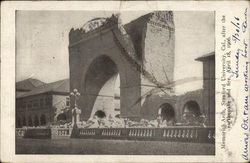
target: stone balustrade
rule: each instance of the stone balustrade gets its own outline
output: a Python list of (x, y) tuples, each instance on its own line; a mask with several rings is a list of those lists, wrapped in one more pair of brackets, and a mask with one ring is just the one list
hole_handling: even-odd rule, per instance
[(55, 135), (60, 136), (70, 136), (71, 134), (71, 129), (69, 128), (56, 128), (57, 134)]
[(81, 135), (86, 135), (90, 136), (91, 135), (95, 135), (95, 129), (81, 130), (80, 128), (79, 133)]
[[(105, 139), (117, 139), (140, 140), (149, 140), (170, 141), (190, 142), (207, 143), (215, 143), (215, 127), (205, 127), (183, 126), (171, 126), (164, 128), (78, 128), (79, 133), (78, 138), (82, 138)], [(72, 128), (66, 128), (36, 129), (32, 129), (16, 128), (16, 136), (19, 137), (39, 138), (41, 137), (48, 138), (71, 138)]]
[(130, 129), (129, 132), (128, 136), (131, 137), (152, 137), (154, 133), (153, 130), (149, 129)]
[(139, 140), (155, 140), (172, 141), (191, 142), (210, 143), (214, 143), (215, 139), (215, 128), (213, 127), (202, 127), (180, 126), (170, 126), (172, 127), (164, 128), (102, 128), (88, 129), (80, 128), (79, 137), (80, 138), (88, 138), (109, 139), (118, 139)]
[(121, 136), (121, 130), (119, 129), (103, 129), (102, 134), (104, 136)]
[(72, 128), (51, 128), (52, 138), (53, 139), (66, 138), (70, 138), (72, 130)]

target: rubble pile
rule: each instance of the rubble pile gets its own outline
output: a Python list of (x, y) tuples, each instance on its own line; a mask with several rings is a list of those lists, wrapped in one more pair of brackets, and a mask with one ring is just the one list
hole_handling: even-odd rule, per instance
[[(130, 119), (126, 118), (114, 117), (111, 116), (107, 117), (99, 118), (95, 116), (86, 121), (83, 121), (77, 122), (77, 127), (80, 128), (153, 128), (157, 127), (162, 128), (170, 126), (179, 126), (177, 125), (184, 126), (190, 126), (188, 125), (195, 126), (203, 126), (205, 127), (206, 118), (202, 114), (200, 117), (196, 117), (196, 118), (192, 117), (191, 119), (185, 116), (184, 120), (186, 120), (182, 123), (177, 123), (176, 124), (174, 120), (163, 120), (159, 117), (157, 117), (157, 119), (152, 120), (142, 119), (139, 121), (134, 121)], [(67, 122), (61, 123), (63, 122), (53, 123), (48, 126), (26, 127), (27, 128), (69, 128), (73, 127), (73, 126), (72, 122)]]
[(97, 118), (96, 116), (92, 118), (85, 122), (85, 121), (80, 122), (77, 124), (79, 128), (126, 128), (138, 128), (163, 127), (170, 126), (174, 124), (172, 123), (168, 123), (165, 121), (164, 121), (161, 123), (160, 123), (156, 120), (150, 120), (142, 119), (139, 121), (135, 121), (128, 119), (124, 118), (120, 118), (114, 117), (114, 118), (110, 116), (107, 118)]

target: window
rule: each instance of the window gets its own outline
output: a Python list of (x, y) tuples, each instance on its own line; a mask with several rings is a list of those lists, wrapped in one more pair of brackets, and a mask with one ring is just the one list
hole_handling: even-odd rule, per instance
[(27, 106), (25, 105), (27, 105), (26, 102), (23, 102), (23, 107), (21, 107), (25, 110)]
[(33, 103), (33, 108), (37, 108), (38, 106), (38, 100), (34, 100)]
[(46, 125), (46, 117), (43, 113), (40, 118), (40, 124), (42, 125)]
[(47, 96), (45, 100), (46, 101), (46, 105), (49, 105), (49, 98)]
[(34, 126), (39, 126), (39, 119), (37, 115), (35, 115), (34, 120)]
[(32, 108), (32, 102), (31, 100), (28, 104), (28, 109)]
[(22, 100), (19, 105), (20, 105), (20, 109), (23, 110), (24, 110), (25, 106), (24, 108), (24, 102)]
[(40, 106), (43, 107), (44, 105), (44, 101), (42, 97), (40, 100)]
[(52, 97), (50, 96), (45, 98), (47, 99), (45, 100), (46, 102), (47, 107), (48, 106), (52, 105)]
[(32, 108), (35, 108), (35, 101), (33, 99), (32, 104)]
[(29, 127), (33, 126), (33, 121), (31, 117), (32, 116), (29, 116), (28, 121), (28, 126), (31, 126)]
[(23, 124), (21, 125), (26, 126), (26, 119), (23, 115)]
[(66, 106), (69, 107), (70, 105), (70, 98), (68, 97), (66, 97)]

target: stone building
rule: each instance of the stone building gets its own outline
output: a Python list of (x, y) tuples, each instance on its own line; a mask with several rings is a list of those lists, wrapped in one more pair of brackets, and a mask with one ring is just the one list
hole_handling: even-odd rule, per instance
[(208, 54), (207, 54), (196, 59), (197, 61), (201, 61), (203, 64), (203, 97), (204, 109), (206, 113), (204, 114), (208, 115), (208, 120), (212, 126), (213, 125), (215, 124), (215, 53), (213, 52)]
[(69, 94), (69, 81), (68, 79), (62, 80), (55, 82), (46, 84), (46, 83), (31, 89), (31, 90), (24, 93), (16, 93), (16, 127), (29, 126), (44, 126), (56, 121), (61, 120), (66, 120), (71, 118), (69, 114), (70, 114), (69, 107), (70, 103)]
[[(79, 99), (79, 107), (82, 111), (81, 120), (86, 120), (93, 116), (94, 112), (101, 110), (105, 113), (109, 114), (114, 111), (115, 95), (115, 83), (119, 79), (120, 109), (120, 117), (128, 118), (136, 120), (144, 119), (155, 119), (160, 115), (166, 119), (173, 119), (177, 123), (181, 123), (186, 115), (191, 111), (193, 116), (199, 116), (204, 115), (209, 118), (209, 124), (214, 125), (214, 104), (210, 103), (214, 96), (214, 72), (209, 71), (209, 76), (207, 75), (209, 67), (206, 57), (196, 59), (203, 61), (204, 66), (203, 70), (205, 79), (203, 86), (204, 89), (190, 92), (179, 96), (175, 95), (174, 85), (175, 43), (175, 28), (173, 16), (173, 12), (169, 11), (157, 11), (142, 16), (127, 24), (122, 24), (118, 16), (113, 15), (109, 18), (102, 18), (94, 19), (88, 22), (80, 29), (71, 29), (69, 36), (69, 55), (70, 77), (70, 90), (77, 89), (81, 95)], [(211, 81), (207, 83), (207, 77)]]

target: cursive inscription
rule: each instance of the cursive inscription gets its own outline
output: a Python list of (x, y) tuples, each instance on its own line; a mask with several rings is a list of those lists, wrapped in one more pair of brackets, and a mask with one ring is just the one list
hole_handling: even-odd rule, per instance
[(244, 19), (242, 25), (242, 32), (245, 33), (247, 29), (247, 24), (248, 26), (247, 21), (247, 16), (248, 8), (246, 8), (244, 14)]

